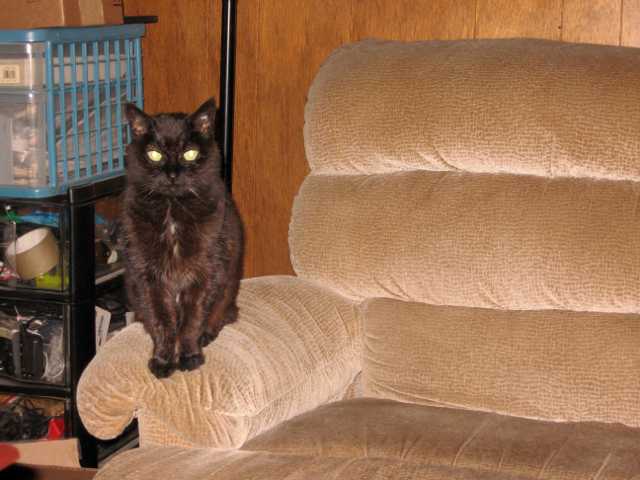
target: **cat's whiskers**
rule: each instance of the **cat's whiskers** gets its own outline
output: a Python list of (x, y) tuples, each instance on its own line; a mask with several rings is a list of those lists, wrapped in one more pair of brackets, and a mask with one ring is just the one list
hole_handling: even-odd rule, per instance
[(202, 199), (201, 197), (193, 187), (190, 187), (188, 190), (198, 199), (202, 201)]
[(145, 200), (152, 196), (156, 191), (151, 184), (144, 184), (143, 186), (146, 191), (146, 195), (144, 197)]

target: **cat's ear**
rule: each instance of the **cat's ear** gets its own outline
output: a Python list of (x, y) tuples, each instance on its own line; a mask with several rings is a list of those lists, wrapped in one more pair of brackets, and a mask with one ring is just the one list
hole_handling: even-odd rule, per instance
[(132, 135), (134, 139), (140, 138), (146, 135), (149, 131), (151, 127), (151, 120), (149, 116), (132, 103), (127, 103), (125, 106), (125, 113), (131, 129)]
[(214, 134), (214, 130), (216, 110), (216, 105), (215, 100), (212, 98), (202, 104), (190, 117), (192, 128), (204, 137), (209, 137)]

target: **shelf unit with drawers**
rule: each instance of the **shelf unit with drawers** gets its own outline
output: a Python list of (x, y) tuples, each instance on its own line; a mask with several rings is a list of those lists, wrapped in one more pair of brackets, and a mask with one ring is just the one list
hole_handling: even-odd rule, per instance
[[(29, 397), (44, 417), (55, 415), (66, 436), (78, 437), (83, 466), (97, 466), (100, 443), (87, 433), (78, 416), (75, 395), (80, 375), (96, 351), (95, 307), (101, 296), (121, 289), (123, 266), (118, 257), (116, 223), (118, 198), (124, 188), (124, 148), (130, 137), (122, 106), (129, 101), (143, 107), (141, 49), (142, 23), (114, 26), (0, 31), (0, 305), (0, 401), (4, 406)], [(43, 407), (48, 402), (54, 405), (48, 414)]]

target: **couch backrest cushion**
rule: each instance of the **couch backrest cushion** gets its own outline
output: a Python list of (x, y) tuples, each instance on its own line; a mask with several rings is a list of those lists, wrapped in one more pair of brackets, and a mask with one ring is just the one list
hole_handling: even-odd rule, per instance
[(335, 51), (320, 69), (309, 92), (305, 115), (305, 142), (307, 158), (313, 173), (344, 174), (367, 174), (411, 170), (461, 171), (485, 173), (514, 173), (547, 176), (574, 176), (613, 179), (640, 179), (640, 134), (640, 55), (638, 49), (566, 43), (528, 39), (414, 42), (410, 43), (369, 40), (345, 46)]
[(291, 234), (295, 267), (299, 275), (317, 280), (353, 298), (387, 297), (445, 305), (515, 309), (562, 309), (629, 313), (640, 311), (640, 183), (526, 176), (413, 171), (401, 173), (366, 176), (336, 176), (312, 175), (306, 179), (294, 208), (294, 227)]
[(640, 358), (633, 348), (640, 344), (640, 218), (640, 49), (570, 44), (538, 40), (510, 39), (413, 43), (366, 41), (340, 48), (324, 64), (312, 85), (306, 110), (305, 145), (311, 171), (295, 200), (289, 238), (292, 261), (296, 273), (361, 301), (375, 297), (425, 303), (419, 306), (381, 300), (371, 305), (365, 327), (366, 345), (362, 378), (368, 395), (463, 406), (550, 419), (618, 421), (640, 426), (640, 411), (635, 404), (640, 387)]
[(289, 238), (292, 262), (297, 274), (320, 282), (354, 298), (383, 297), (472, 307), (541, 308), (625, 312), (640, 312), (640, 181), (640, 49), (572, 44), (530, 39), (407, 43), (366, 41), (340, 48), (324, 64), (313, 83), (306, 110), (305, 141), (311, 171), (295, 200)]
[(640, 348), (640, 320), (637, 315), (575, 312), (553, 310), (535, 311), (512, 311), (431, 305), (387, 299), (374, 299), (365, 303), (363, 371), (364, 395), (387, 398), (418, 404), (442, 404), (549, 420), (617, 422), (640, 428)]

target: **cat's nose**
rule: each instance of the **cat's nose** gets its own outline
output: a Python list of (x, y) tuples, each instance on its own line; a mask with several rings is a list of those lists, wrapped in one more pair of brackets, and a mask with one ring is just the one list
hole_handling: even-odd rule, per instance
[(169, 179), (172, 181), (174, 181), (175, 180), (177, 175), (175, 171), (170, 171), (168, 174)]

